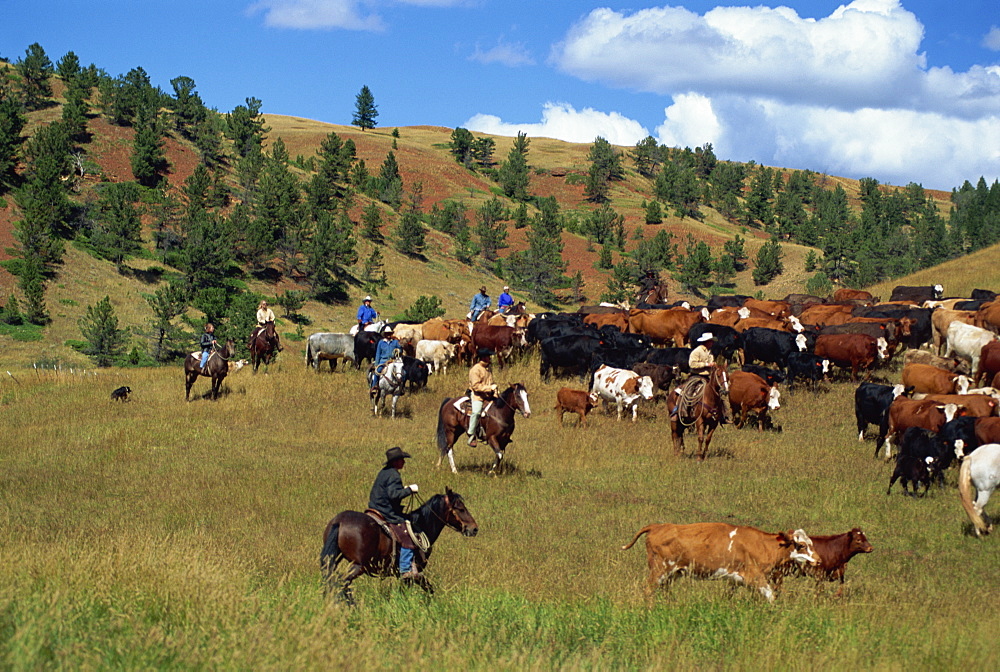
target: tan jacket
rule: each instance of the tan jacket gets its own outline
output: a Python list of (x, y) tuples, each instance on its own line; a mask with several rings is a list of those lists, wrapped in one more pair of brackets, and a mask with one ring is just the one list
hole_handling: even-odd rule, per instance
[(481, 400), (487, 400), (492, 394), (496, 392), (497, 386), (494, 382), (491, 370), (480, 361), (473, 365), (469, 373), (469, 387), (475, 397)]
[(258, 309), (256, 316), (258, 324), (262, 327), (267, 321), (274, 322), (275, 320), (275, 316), (273, 312), (270, 308), (265, 309)]
[(710, 350), (704, 345), (700, 345), (691, 352), (689, 359), (689, 367), (692, 373), (699, 374), (705, 374), (715, 363), (715, 359)]

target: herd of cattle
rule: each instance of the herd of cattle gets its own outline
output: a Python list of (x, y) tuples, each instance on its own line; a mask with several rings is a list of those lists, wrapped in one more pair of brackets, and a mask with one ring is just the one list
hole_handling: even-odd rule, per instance
[[(504, 316), (487, 313), (478, 321), (436, 318), (420, 324), (391, 324), (405, 352), (404, 364), (411, 387), (425, 385), (429, 376), (456, 361), (471, 364), (475, 351), (484, 347), (495, 351), (500, 368), (525, 349), (538, 350), (541, 377), (548, 382), (553, 375), (580, 376), (588, 389), (561, 388), (556, 395), (556, 414), (562, 424), (564, 412), (578, 414), (580, 425), (601, 399), (616, 405), (619, 419), (630, 410), (634, 422), (638, 403), (668, 391), (687, 372), (691, 345), (710, 331), (718, 361), (740, 369), (730, 373), (729, 403), (738, 428), (755, 414), (759, 431), (768, 427), (768, 412), (780, 407), (778, 387), (803, 385), (815, 392), (823, 381), (865, 375), (854, 395), (859, 441), (870, 423), (879, 428), (875, 453), (882, 449), (888, 459), (897, 445), (896, 465), (888, 489), (899, 479), (906, 494), (917, 495), (919, 484), (943, 483), (943, 471), (981, 446), (1000, 443), (1000, 390), (1000, 302), (991, 290), (975, 290), (969, 298), (943, 298), (942, 286), (896, 287), (886, 303), (863, 291), (842, 289), (829, 298), (794, 293), (781, 300), (760, 300), (746, 296), (712, 296), (705, 306), (645, 304), (633, 308), (605, 305), (584, 307), (574, 313)], [(802, 537), (796, 533), (773, 534), (721, 524), (668, 525), (644, 527), (633, 541), (646, 532), (651, 583), (667, 583), (678, 573), (727, 578), (756, 587), (769, 599), (773, 599), (772, 580), (792, 567), (809, 568), (821, 578), (843, 581), (843, 567), (854, 554), (872, 550), (860, 529), (830, 538)], [(355, 367), (373, 359), (378, 337), (376, 330), (353, 334), (314, 333), (307, 342), (306, 363), (318, 370), (321, 361), (351, 360)], [(902, 352), (902, 378), (896, 386), (870, 382), (874, 372), (887, 366)], [(979, 534), (990, 529), (975, 522), (990, 493), (965, 506)]]

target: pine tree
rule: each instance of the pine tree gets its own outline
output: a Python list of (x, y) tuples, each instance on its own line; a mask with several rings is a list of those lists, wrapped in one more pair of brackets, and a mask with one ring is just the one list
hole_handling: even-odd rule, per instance
[(78, 323), (82, 334), (88, 344), (81, 350), (92, 358), (97, 366), (104, 367), (111, 366), (124, 350), (127, 338), (127, 331), (119, 328), (119, 322), (108, 295), (95, 305), (87, 307), (85, 317), (81, 318)]
[(394, 208), (398, 208), (402, 201), (403, 187), (403, 182), (394, 153), (390, 151), (383, 162), (378, 180), (378, 199)]
[(134, 183), (109, 183), (101, 186), (96, 209), (94, 226), (90, 236), (91, 242), (101, 256), (115, 263), (119, 273), (123, 273), (125, 259), (138, 253), (141, 249), (141, 230), (142, 226), (139, 212), (135, 205), (139, 198), (139, 191)]
[(394, 231), (395, 246), (398, 251), (409, 256), (416, 257), (422, 255), (426, 242), (426, 234), (418, 214), (408, 210), (401, 215), (399, 223)]
[(20, 86), (24, 105), (26, 109), (31, 110), (41, 109), (52, 95), (50, 78), (53, 73), (53, 67), (51, 61), (39, 43), (33, 43), (26, 49), (25, 56), (15, 63), (15, 68), (20, 78)]
[(160, 173), (168, 166), (162, 136), (162, 129), (157, 115), (153, 110), (144, 108), (138, 111), (134, 122), (135, 130), (132, 155), (130, 161), (132, 171), (135, 178), (142, 186), (155, 187), (161, 179)]
[(183, 288), (175, 284), (170, 284), (157, 290), (152, 294), (143, 294), (144, 298), (153, 310), (153, 318), (151, 322), (154, 341), (152, 351), (153, 358), (158, 362), (166, 361), (173, 353), (168, 347), (168, 342), (180, 342), (183, 331), (173, 323), (173, 320), (183, 313), (187, 307), (187, 298)]
[(19, 265), (18, 284), (25, 298), (24, 318), (30, 323), (37, 325), (46, 325), (49, 320), (44, 298), (44, 291), (45, 283), (43, 274), (44, 270), (44, 264), (38, 255), (23, 255)]
[(496, 261), (499, 251), (507, 247), (506, 213), (503, 204), (498, 198), (494, 197), (480, 208), (478, 212), (478, 222), (475, 229), (479, 242), (480, 250), (485, 261), (490, 262)]
[(690, 291), (696, 293), (709, 284), (713, 262), (711, 252), (707, 244), (703, 241), (695, 241), (692, 235), (688, 234), (685, 257), (681, 260), (680, 270), (674, 277), (679, 283)]
[(526, 134), (519, 132), (508, 154), (507, 160), (501, 166), (498, 173), (498, 183), (506, 196), (515, 200), (525, 201), (529, 198), (528, 189), (530, 184), (529, 169), (527, 158), (529, 141)]
[(783, 253), (780, 245), (777, 241), (772, 239), (761, 246), (755, 259), (755, 268), (752, 274), (755, 285), (765, 285), (770, 283), (775, 277), (783, 272), (783, 264), (781, 260)]
[(442, 306), (440, 297), (436, 295), (422, 295), (404, 312), (403, 319), (408, 322), (424, 322), (433, 318), (443, 316), (446, 311)]
[(361, 236), (366, 239), (379, 245), (384, 239), (381, 230), (382, 221), (381, 216), (381, 210), (377, 204), (372, 202), (365, 207), (362, 213), (362, 221)]
[(372, 250), (364, 262), (361, 274), (361, 279), (364, 289), (371, 293), (377, 293), (378, 290), (387, 286), (388, 282), (384, 266), (383, 259), (380, 247), (374, 246)]
[(369, 88), (366, 84), (356, 96), (355, 111), (352, 120), (352, 125), (357, 126), (363, 131), (372, 129), (377, 125), (376, 120), (378, 116), (377, 108), (374, 101), (374, 96)]
[(226, 136), (232, 140), (238, 157), (246, 157), (255, 151), (261, 150), (267, 134), (270, 130), (260, 112), (262, 101), (252, 97), (245, 99), (245, 105), (238, 106), (225, 116), (226, 124)]
[(651, 178), (655, 177), (659, 166), (662, 162), (662, 152), (655, 138), (648, 136), (637, 143), (634, 150), (630, 155), (638, 173), (642, 176), (647, 178)]
[(0, 87), (0, 194), (4, 193), (6, 187), (12, 186), (17, 178), (15, 170), (18, 163), (17, 155), (21, 142), (21, 132), (27, 122), (20, 103), (10, 94)]
[(455, 158), (457, 162), (462, 164), (465, 168), (471, 168), (473, 161), (473, 145), (476, 139), (471, 132), (464, 128), (458, 127), (452, 132), (449, 150)]
[(645, 207), (645, 224), (658, 224), (662, 223), (662, 213), (660, 205), (658, 201), (652, 198)]

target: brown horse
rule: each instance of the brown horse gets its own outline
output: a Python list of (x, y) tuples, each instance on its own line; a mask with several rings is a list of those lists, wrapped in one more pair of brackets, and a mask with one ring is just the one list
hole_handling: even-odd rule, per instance
[(281, 349), (278, 335), (273, 321), (267, 321), (262, 328), (256, 328), (248, 343), (253, 373), (256, 373), (261, 363), (268, 367), (274, 354)]
[[(342, 511), (329, 522), (324, 533), (320, 562), (327, 593), (333, 588), (335, 569), (344, 558), (351, 563), (349, 570), (339, 581), (341, 586), (339, 595), (349, 603), (353, 604), (350, 585), (355, 579), (364, 574), (383, 577), (398, 575), (398, 546), (370, 515), (354, 511)], [(449, 527), (468, 537), (476, 536), (479, 526), (466, 507), (462, 496), (446, 487), (446, 494), (437, 494), (409, 515), (414, 530), (425, 533), (429, 545), (426, 552), (417, 551), (414, 555), (414, 563), (419, 573), (424, 570), (433, 545), (445, 527)], [(433, 594), (433, 587), (421, 576), (417, 583), (429, 593)]]
[(636, 296), (636, 304), (646, 303), (647, 304), (665, 304), (668, 300), (668, 289), (665, 283), (659, 283), (649, 288), (644, 288), (639, 290)]
[[(519, 411), (525, 418), (529, 418), (531, 412), (526, 388), (520, 383), (515, 383), (502, 392), (480, 418), (480, 426), (485, 434), (486, 440), (495, 453), (496, 459), (490, 469), (491, 475), (499, 468), (515, 427), (515, 411)], [(437, 442), (440, 453), (436, 466), (440, 467), (442, 459), (447, 454), (452, 473), (457, 473), (453, 453), (453, 445), (468, 429), (469, 416), (454, 407), (455, 398), (445, 398), (440, 406), (437, 430)]]
[(190, 391), (196, 379), (200, 376), (210, 377), (212, 382), (211, 392), (213, 400), (218, 399), (222, 383), (229, 371), (229, 360), (235, 353), (235, 342), (230, 338), (224, 348), (212, 352), (206, 365), (207, 372), (203, 372), (200, 364), (201, 360), (201, 352), (190, 353), (185, 360), (184, 366), (186, 382), (186, 400), (189, 400)]
[(675, 455), (680, 455), (683, 451), (683, 434), (686, 427), (694, 427), (698, 437), (698, 461), (704, 461), (713, 435), (724, 416), (724, 395), (728, 390), (728, 377), (724, 368), (715, 366), (710, 374), (701, 399), (688, 404), (676, 387), (668, 394), (667, 407), (671, 410), (670, 423)]

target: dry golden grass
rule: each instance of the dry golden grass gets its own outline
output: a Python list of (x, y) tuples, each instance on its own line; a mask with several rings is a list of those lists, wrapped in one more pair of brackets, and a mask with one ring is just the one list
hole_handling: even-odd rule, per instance
[[(786, 394), (775, 418), (783, 432), (719, 430), (707, 463), (672, 456), (663, 405), (646, 407), (635, 425), (595, 411), (590, 428), (559, 428), (551, 409), (558, 386), (581, 387), (574, 380), (539, 381), (536, 358), (497, 374), (500, 382), (524, 381), (530, 391), (532, 418), (518, 418), (507, 473), (490, 479), (488, 448), (457, 448), (458, 474), (435, 468), (434, 424), (440, 399), (465, 388), (463, 373), (431, 379), (430, 390), (401, 398), (402, 419), (371, 419), (360, 372), (308, 372), (298, 352), (287, 350), (268, 375), (240, 371), (227, 381), (228, 393), (218, 403), (204, 400), (208, 379), (199, 380), (191, 403), (184, 403), (180, 369), (101, 371), (97, 376), (12, 371), (19, 380), (0, 379), (0, 406), (8, 436), (0, 448), (4, 469), (0, 501), (0, 629), (5, 666), (315, 669), (417, 664), (467, 668), (636, 667), (781, 667), (806, 655), (816, 667), (984, 667), (996, 662), (992, 635), (1000, 620), (988, 605), (997, 600), (995, 540), (970, 538), (951, 475), (948, 488), (919, 500), (884, 493), (891, 467), (872, 458), (872, 445), (855, 440), (851, 384), (839, 382), (822, 394)], [(832, 598), (832, 586), (817, 594), (810, 580), (788, 580), (776, 606), (768, 606), (752, 593), (711, 582), (681, 581), (649, 611), (642, 602), (645, 551), (618, 549), (648, 522), (719, 520), (774, 530), (801, 527), (818, 535), (862, 526), (876, 550), (851, 562), (845, 598)], [(340, 509), (363, 507), (386, 448), (394, 444), (412, 453), (403, 478), (420, 484), (424, 498), (449, 486), (463, 494), (482, 531), (475, 539), (444, 532), (428, 569), (439, 593), (429, 602), (390, 583), (362, 577), (355, 584), (360, 607), (352, 611), (322, 599), (317, 560), (323, 526)], [(107, 394), (121, 383), (134, 388), (132, 403), (111, 403)]]

